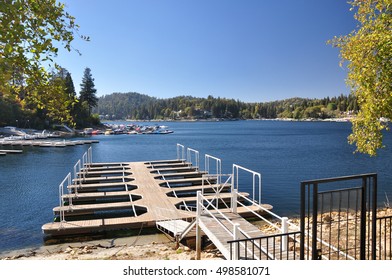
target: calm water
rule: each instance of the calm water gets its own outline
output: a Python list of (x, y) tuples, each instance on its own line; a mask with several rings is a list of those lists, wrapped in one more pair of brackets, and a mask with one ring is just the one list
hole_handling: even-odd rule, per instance
[[(390, 162), (391, 156), (392, 138), (389, 132), (385, 137), (385, 143), (388, 147), (375, 158), (353, 153), (354, 147), (348, 144), (346, 140), (351, 128), (350, 123), (308, 122), (243, 121), (234, 122), (193, 122), (159, 123), (168, 125), (176, 133), (165, 135), (129, 135), (95, 136), (101, 143), (93, 145), (93, 162), (128, 161), (138, 161), (176, 158), (176, 144), (180, 143), (200, 152), (201, 166), (204, 167), (204, 154), (209, 154), (222, 159), (224, 173), (231, 172), (231, 165), (235, 163), (261, 173), (263, 184), (263, 202), (271, 204), (279, 215), (296, 215), (299, 211), (299, 189), (300, 181), (305, 180), (372, 172), (377, 172), (379, 177), (379, 200), (381, 204), (385, 201), (386, 193), (392, 201), (392, 166)], [(0, 252), (16, 249), (43, 245), (42, 225), (53, 220), (52, 208), (58, 205), (58, 185), (89, 146), (76, 146), (64, 148), (24, 148), (24, 153), (19, 155), (9, 155), (0, 158)]]

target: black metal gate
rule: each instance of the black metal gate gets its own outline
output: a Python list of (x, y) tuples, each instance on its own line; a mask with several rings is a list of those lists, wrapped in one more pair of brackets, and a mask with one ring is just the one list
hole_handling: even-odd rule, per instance
[(300, 229), (302, 233), (300, 256), (301, 259), (330, 259), (334, 260), (341, 259), (376, 259), (376, 238), (377, 194), (377, 175), (372, 173), (359, 175), (315, 180), (301, 182), (301, 198)]

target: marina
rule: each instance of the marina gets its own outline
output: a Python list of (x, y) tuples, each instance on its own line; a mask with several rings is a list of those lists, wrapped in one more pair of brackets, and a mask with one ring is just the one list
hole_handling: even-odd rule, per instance
[[(134, 236), (154, 233), (159, 236), (158, 227), (174, 240), (184, 234), (190, 223), (193, 227), (181, 242), (194, 242), (196, 238), (197, 207), (208, 206), (199, 217), (199, 228), (206, 224), (211, 230), (208, 237), (202, 228), (203, 240), (215, 239), (216, 247), (220, 246), (218, 241), (226, 245), (227, 259), (233, 251), (228, 244), (234, 247), (242, 239), (240, 247), (263, 243), (263, 238), (268, 238), (268, 244), (280, 248), (274, 241), (270, 234), (282, 234), (282, 217), (297, 218), (300, 209), (299, 183), (306, 179), (365, 173), (372, 170), (378, 170), (379, 205), (384, 205), (383, 201), (389, 193), (389, 154), (386, 150), (376, 158), (366, 158), (354, 153), (345, 140), (350, 128), (344, 123), (301, 123), (244, 121), (221, 123), (171, 123), (176, 132), (163, 138), (147, 135), (132, 137), (122, 135), (85, 137), (81, 140), (97, 139), (100, 143), (93, 146), (94, 158), (83, 182), (83, 164), (89, 166), (88, 156), (80, 157), (88, 150), (88, 145), (77, 145), (64, 149), (23, 146), (23, 153), (1, 157), (0, 166), (4, 176), (0, 176), (2, 191), (0, 208), (2, 209), (0, 251), (5, 254), (9, 249), (26, 248), (59, 243), (69, 240), (73, 241), (112, 238), (119, 235)], [(265, 233), (252, 233), (251, 228), (246, 239), (241, 232), (234, 241), (234, 225), (237, 221), (230, 209), (233, 182), (223, 175), (237, 174), (231, 162), (236, 162), (253, 170), (262, 171), (262, 195), (260, 200), (257, 191), (253, 195), (252, 176), (240, 183), (237, 199), (238, 212), (249, 203), (246, 198), (258, 200), (273, 207), (272, 211), (279, 217), (269, 214), (261, 217), (273, 216), (274, 232), (264, 232), (265, 228), (252, 218), (251, 223)], [(145, 222), (142, 227), (117, 231), (117, 226), (104, 228), (116, 219), (123, 222), (150, 215), (150, 210), (146, 206), (129, 163), (145, 163), (152, 162), (156, 171), (151, 173), (159, 186), (169, 198), (170, 204), (183, 212), (187, 206), (192, 217), (180, 219), (161, 210), (161, 214), (173, 218), (167, 221), (163, 217), (151, 222), (151, 228)], [(104, 227), (78, 234), (69, 233), (52, 237), (42, 233), (42, 226), (52, 223), (56, 209), (56, 224), (60, 222), (60, 213), (65, 213), (70, 199), (75, 207), (74, 214), (71, 210), (64, 215), (65, 225), (69, 224), (101, 222)], [(222, 170), (217, 172), (216, 161), (206, 160), (201, 154), (197, 163), (195, 152), (176, 155), (175, 150), (176, 143), (184, 143), (208, 154), (218, 155), (222, 163)], [(213, 179), (220, 181), (216, 174), (221, 174), (220, 178), (222, 186), (219, 203), (211, 205), (206, 202), (215, 196)], [(69, 192), (64, 185), (64, 206), (59, 200), (59, 183), (71, 171)], [(298, 230), (289, 223), (289, 241), (302, 238), (292, 236)], [(190, 180), (200, 175), (205, 178), (204, 185)], [(240, 258), (252, 258), (240, 249)], [(170, 190), (163, 180), (171, 180), (172, 186)], [(198, 203), (198, 191), (203, 191), (200, 196), (202, 203)], [(386, 138), (388, 147), (391, 139), (389, 133)], [(95, 204), (106, 205), (102, 211)], [(22, 149), (9, 146), (0, 149)], [(172, 180), (184, 179), (184, 184)], [(80, 191), (77, 185), (82, 185), (85, 191)], [(229, 220), (224, 219), (218, 211), (222, 212)], [(209, 215), (214, 226), (205, 218)], [(295, 257), (284, 253), (284, 258)], [(182, 165), (181, 161), (192, 164)], [(324, 211), (331, 211), (325, 206)], [(246, 214), (253, 214), (247, 209)], [(290, 248), (296, 244), (289, 243)], [(280, 243), (280, 235), (276, 238)]]
[[(265, 235), (259, 228), (248, 222), (246, 218), (257, 218), (269, 222), (264, 216), (280, 217), (271, 212), (272, 205), (258, 202), (261, 198), (261, 174), (233, 163), (233, 174), (221, 174), (221, 159), (205, 154), (206, 170), (200, 170), (199, 151), (177, 144), (177, 158), (173, 159), (151, 161), (96, 163), (92, 161), (92, 151), (91, 147), (74, 166), (73, 172), (70, 172), (59, 186), (59, 206), (52, 208), (56, 221), (42, 225), (43, 234), (53, 236), (65, 236), (115, 230), (150, 228), (156, 228), (171, 237), (174, 241), (179, 242), (191, 232), (196, 241), (197, 252), (200, 253), (201, 235), (207, 235), (227, 259), (233, 258), (228, 241)], [(253, 178), (252, 187), (252, 194), (243, 191), (238, 177), (239, 171), (244, 171)]]

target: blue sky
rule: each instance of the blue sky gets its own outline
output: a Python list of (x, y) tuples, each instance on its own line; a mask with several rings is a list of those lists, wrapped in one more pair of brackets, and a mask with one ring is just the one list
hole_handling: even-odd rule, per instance
[(75, 17), (80, 27), (79, 33), (90, 37), (92, 41), (88, 42), (76, 39), (73, 46), (83, 53), (81, 57), (75, 52), (61, 51), (56, 61), (71, 73), (77, 92), (80, 88), (81, 79), (85, 68), (90, 67), (94, 78), (98, 96), (109, 94), (115, 92), (137, 92), (160, 98), (188, 95), (203, 97), (211, 96), (237, 99), (248, 102), (262, 102), (293, 97), (316, 98), (350, 93), (345, 84), (346, 70), (339, 67), (339, 51), (325, 42), (337, 35), (345, 35), (355, 29), (356, 23), (346, 1), (342, 0), (201, 0), (114, 0), (110, 1), (94, 0), (62, 0), (66, 5), (66, 10)]

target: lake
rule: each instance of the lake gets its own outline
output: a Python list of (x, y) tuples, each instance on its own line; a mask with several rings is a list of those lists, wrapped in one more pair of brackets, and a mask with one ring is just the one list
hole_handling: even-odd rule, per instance
[[(274, 212), (280, 215), (294, 216), (299, 214), (299, 204), (300, 182), (306, 180), (374, 172), (378, 173), (379, 193), (379, 204), (382, 205), (388, 198), (392, 199), (392, 175), (391, 154), (392, 138), (390, 132), (385, 133), (384, 141), (387, 146), (376, 158), (354, 153), (355, 147), (347, 143), (347, 137), (350, 133), (351, 123), (324, 122), (242, 121), (227, 121), (223, 122), (162, 122), (158, 125), (167, 125), (175, 133), (163, 135), (128, 135), (92, 136), (101, 142), (93, 145), (93, 162), (143, 161), (176, 158), (176, 143), (200, 151), (201, 168), (204, 168), (204, 153), (222, 159), (223, 174), (231, 172), (233, 162), (262, 174), (262, 202), (270, 204), (274, 207)], [(0, 156), (0, 252), (43, 245), (44, 239), (41, 230), (42, 225), (53, 220), (52, 208), (59, 204), (58, 189), (59, 184), (86, 150), (88, 145), (62, 148), (49, 148), (25, 147), (23, 154)], [(151, 126), (156, 123), (137, 123)]]

